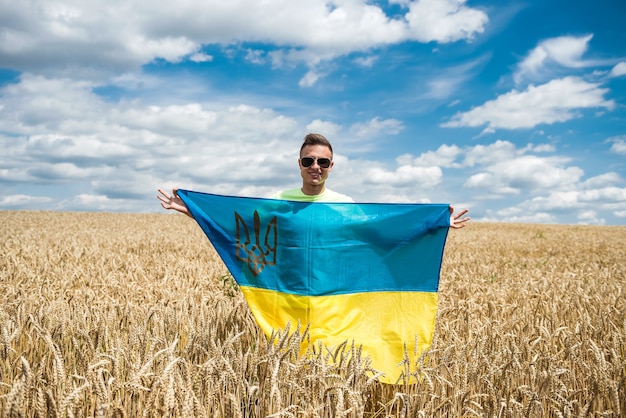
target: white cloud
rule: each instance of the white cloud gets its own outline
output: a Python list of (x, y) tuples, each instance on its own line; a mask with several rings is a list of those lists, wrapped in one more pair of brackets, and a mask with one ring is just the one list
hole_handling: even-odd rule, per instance
[(444, 99), (449, 97), (458, 90), (459, 85), (465, 81), (465, 77), (439, 77), (429, 80), (426, 84), (428, 90), (424, 96), (429, 98), (438, 99)]
[[(541, 156), (533, 154), (549, 152), (549, 148), (539, 145), (530, 144), (519, 148), (509, 141), (499, 140), (493, 143), (485, 145), (481, 144), (463, 149), (464, 158), (462, 163), (463, 167), (476, 167), (476, 172), (470, 176), (463, 186), (485, 194), (506, 195), (537, 194), (552, 190), (558, 190), (566, 192), (580, 187), (580, 181), (584, 173), (578, 166), (568, 166), (570, 159), (565, 157), (555, 156)], [(590, 181), (590, 185), (611, 184), (619, 179), (608, 174)]]
[(471, 189), (480, 190), (483, 194), (486, 192), (490, 194), (503, 195), (517, 195), (521, 192), (519, 189), (507, 185), (505, 181), (497, 176), (496, 174), (487, 172), (480, 172), (469, 177), (463, 186)]
[(598, 189), (588, 190), (581, 191), (578, 196), (580, 201), (587, 202), (624, 202), (626, 205), (626, 188), (612, 187), (606, 187)]
[(375, 167), (367, 170), (362, 181), (366, 183), (391, 185), (397, 187), (411, 187), (423, 189), (432, 188), (441, 182), (442, 172), (439, 167), (419, 167), (407, 165), (403, 165), (398, 167), (395, 171), (389, 171)]
[(199, 63), (204, 62), (209, 62), (213, 61), (213, 56), (204, 53), (199, 52), (192, 54), (189, 58), (191, 61)]
[(539, 76), (545, 78), (544, 70), (551, 64), (556, 64), (563, 67), (570, 68), (577, 68), (586, 67), (599, 64), (597, 61), (584, 61), (581, 56), (587, 51), (589, 42), (594, 36), (590, 34), (581, 37), (565, 36), (551, 38), (543, 41), (531, 51), (523, 61), (518, 64), (518, 67), (514, 75), (514, 79), (517, 84), (527, 78), (533, 79)]
[(12, 134), (0, 136), (0, 147), (3, 151), (0, 160), (0, 180), (12, 184), (28, 181), (34, 184), (79, 184), (99, 193), (88, 193), (111, 198), (121, 188), (137, 198), (143, 189), (144, 196), (151, 196), (153, 190), (163, 182), (176, 181), (188, 184), (229, 185), (224, 191), (235, 195), (248, 183), (258, 182), (261, 189), (271, 183), (274, 189), (296, 179), (293, 160), (304, 132), (294, 120), (271, 110), (242, 105), (210, 110), (198, 103), (163, 106), (147, 106), (139, 101), (114, 103), (104, 101), (91, 93), (90, 85), (63, 80), (52, 80), (39, 77), (24, 77), (19, 84), (5, 86), (0, 92), (0, 131)]
[(130, 92), (140, 90), (144, 90), (153, 89), (161, 87), (163, 81), (157, 77), (148, 75), (144, 73), (128, 72), (111, 78), (108, 83), (113, 87), (119, 87), (129, 91)]
[(321, 75), (313, 70), (309, 70), (302, 78), (298, 83), (300, 87), (310, 87), (314, 85), (320, 77)]
[(467, 7), (464, 0), (419, 0), (408, 3), (409, 11), (405, 17), (409, 24), (413, 38), (422, 42), (437, 41), (442, 43), (455, 41), (461, 39), (473, 39), (476, 33), (482, 33), (488, 21), (488, 16), (484, 11)]
[[(455, 145), (442, 145), (435, 151), (428, 151), (423, 153), (412, 161), (412, 163), (418, 166), (429, 166), (452, 167), (460, 167), (460, 164), (456, 162), (457, 158), (462, 154), (462, 149)], [(406, 158), (412, 159), (412, 156), (406, 155), (398, 158), (398, 162), (406, 161)]]
[(610, 149), (611, 152), (617, 154), (622, 155), (626, 155), (626, 135), (624, 136), (614, 137), (609, 139), (608, 141), (613, 143)]
[(579, 212), (577, 216), (580, 224), (591, 225), (603, 225), (607, 222), (602, 218), (598, 217), (597, 211), (592, 210), (585, 210)]
[(71, 208), (72, 210), (105, 211), (109, 211), (113, 212), (120, 211), (128, 211), (128, 202), (124, 199), (115, 199), (104, 195), (88, 194), (80, 194), (65, 202), (62, 204), (67, 208)]
[(370, 56), (362, 57), (358, 57), (354, 59), (354, 62), (358, 65), (363, 67), (370, 68), (378, 61), (379, 57), (371, 55)]
[[(92, 84), (24, 75), (18, 84), (5, 86), (0, 92), (0, 130), (6, 134), (0, 136), (0, 182), (9, 187), (7, 195), (18, 194), (17, 181), (34, 187), (46, 186), (50, 196), (62, 194), (63, 198), (54, 199), (55, 209), (91, 210), (159, 210), (153, 191), (157, 188), (178, 186), (226, 194), (264, 196), (300, 182), (295, 161), (302, 138), (308, 131), (321, 132), (330, 138), (340, 151), (335, 158), (342, 171), (333, 176), (333, 185), (353, 191), (366, 183), (372, 185), (384, 196), (394, 195), (405, 201), (421, 198), (404, 193), (407, 189), (422, 190), (440, 182), (442, 173), (438, 167), (399, 166), (391, 169), (374, 168), (369, 179), (363, 175), (362, 167), (349, 168), (352, 163), (340, 154), (352, 140), (342, 125), (316, 118), (304, 126), (295, 120), (273, 110), (247, 105), (226, 106), (219, 103), (188, 103), (164, 105), (149, 105), (140, 100), (114, 102), (105, 100), (92, 93)], [(368, 139), (404, 128), (398, 120), (374, 117), (369, 120), (355, 124), (353, 128)], [(20, 199), (13, 207), (35, 207), (36, 200)], [(367, 162), (366, 167), (376, 167), (377, 162)]]
[(505, 161), (513, 158), (520, 153), (514, 144), (508, 141), (498, 140), (491, 144), (484, 145), (480, 144), (466, 150), (463, 164), (467, 166), (483, 165), (495, 163), (501, 161)]
[(468, 111), (455, 114), (450, 121), (442, 124), (443, 127), (475, 127), (487, 125), (485, 131), (492, 132), (496, 129), (525, 129), (532, 128), (540, 124), (550, 124), (567, 121), (579, 117), (581, 111), (586, 109), (603, 108), (611, 110), (615, 107), (614, 100), (605, 100), (604, 96), (609, 89), (601, 88), (599, 84), (587, 82), (577, 77), (558, 78), (542, 85), (536, 86), (531, 85), (524, 91), (513, 90)]
[(619, 77), (625, 75), (626, 75), (626, 62), (620, 62), (611, 69), (610, 76), (613, 77)]
[[(541, 157), (527, 155), (497, 162), (483, 168), (485, 172), (483, 181), (478, 183), (473, 175), (466, 184), (467, 187), (480, 188), (491, 190), (495, 184), (499, 189), (503, 187), (511, 190), (536, 192), (540, 190), (548, 190), (555, 187), (562, 190), (573, 188), (584, 174), (580, 168), (563, 166), (564, 159), (557, 157)], [(497, 182), (492, 180), (497, 178)]]
[(17, 194), (13, 195), (2, 196), (0, 200), (0, 208), (7, 209), (20, 209), (24, 207), (37, 208), (43, 208), (48, 205), (55, 200), (49, 197), (32, 196), (21, 194)]
[(578, 194), (574, 189), (570, 191), (557, 191), (550, 193), (546, 196), (542, 196), (536, 197), (524, 203), (522, 206), (533, 212), (538, 211), (548, 211), (570, 209), (575, 209), (579, 207)]
[(530, 222), (557, 222), (556, 213), (573, 213), (580, 224), (605, 224), (606, 220), (599, 215), (600, 211), (612, 212), (616, 216), (620, 216), (619, 213), (626, 213), (626, 188), (607, 187), (599, 190), (571, 190), (567, 191), (555, 190), (541, 196), (537, 196), (514, 206), (494, 211), (487, 211), (488, 215), (484, 220), (495, 221)]
[[(466, 6), (464, 0), (425, 0), (409, 2), (406, 16), (390, 17), (380, 7), (365, 0), (337, 0), (330, 4), (316, 0), (302, 0), (297, 2), (244, 0), (236, 2), (191, 0), (176, 5), (176, 13), (172, 13), (171, 3), (163, 0), (115, 2), (96, 0), (85, 3), (62, 0), (53, 3), (34, 0), (26, 2), (0, 2), (0, 22), (4, 30), (0, 33), (0, 61), (6, 66), (23, 71), (39, 70), (48, 75), (72, 74), (93, 79), (105, 77), (113, 72), (135, 71), (142, 65), (159, 58), (175, 63), (187, 58), (196, 61), (208, 61), (211, 56), (198, 52), (203, 45), (229, 45), (248, 42), (273, 44), (288, 56), (312, 67), (318, 62), (351, 53), (407, 41), (432, 42), (450, 42), (472, 38), (483, 31), (489, 17), (482, 11)], [(314, 82), (318, 75), (314, 71), (300, 82), (305, 86)]]
[(58, 129), (69, 118), (76, 122), (70, 126), (65, 126), (66, 129), (81, 129), (83, 119), (89, 119), (91, 125), (102, 112), (102, 101), (95, 95), (90, 93), (91, 89), (96, 86), (93, 83), (63, 79), (50, 79), (29, 74), (22, 74), (19, 83), (6, 85), (1, 92), (3, 106), (1, 110), (0, 125), (3, 131), (23, 134), (28, 133), (40, 132), (40, 129)]
[(261, 50), (252, 49), (248, 49), (246, 53), (245, 60), (254, 64), (264, 64), (266, 60), (265, 59), (265, 52)]
[(333, 142), (335, 142), (330, 139), (339, 137), (339, 133), (342, 127), (335, 123), (318, 119), (316, 119), (309, 123), (306, 127), (307, 132), (311, 132), (320, 133), (326, 137)]
[(378, 117), (375, 117), (364, 123), (355, 123), (350, 128), (350, 132), (354, 135), (360, 138), (369, 138), (374, 137), (383, 131), (387, 135), (396, 135), (404, 129), (404, 126), (402, 122), (396, 119), (382, 119)]
[(608, 172), (603, 174), (590, 178), (586, 180), (581, 183), (580, 187), (584, 189), (598, 189), (612, 186), (620, 183), (624, 181), (619, 174), (615, 172)]
[(536, 224), (534, 223), (543, 224), (556, 223), (557, 219), (554, 215), (546, 212), (540, 212), (530, 213), (520, 207), (510, 207), (500, 210), (487, 210), (485, 216), (479, 219), (480, 221), (487, 222), (508, 222), (521, 223)]
[(535, 152), (554, 152), (556, 149), (554, 145), (550, 144), (544, 144), (536, 145), (529, 144), (529, 150), (531, 150)]

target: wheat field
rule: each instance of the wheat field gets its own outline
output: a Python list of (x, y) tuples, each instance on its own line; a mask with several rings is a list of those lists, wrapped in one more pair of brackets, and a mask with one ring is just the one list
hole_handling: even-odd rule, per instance
[(301, 357), (299, 343), (307, 337), (306, 329), (282, 330), (268, 339), (258, 329), (237, 286), (194, 221), (181, 215), (0, 211), (0, 412), (3, 417), (582, 417), (617, 417), (626, 415), (626, 227), (475, 223), (449, 234), (442, 269), (435, 340), (430, 350), (422, 357), (414, 385), (384, 385), (371, 378), (368, 360), (349, 342), (339, 347), (316, 347)]

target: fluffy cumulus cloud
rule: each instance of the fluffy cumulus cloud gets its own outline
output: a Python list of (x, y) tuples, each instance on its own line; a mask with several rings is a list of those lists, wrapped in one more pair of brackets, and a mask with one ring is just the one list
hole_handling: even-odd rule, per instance
[(493, 132), (497, 129), (510, 129), (531, 128), (541, 124), (550, 124), (567, 121), (580, 116), (582, 111), (589, 109), (612, 109), (616, 106), (614, 100), (604, 98), (609, 90), (596, 83), (590, 83), (578, 77), (571, 76), (554, 80), (538, 86), (531, 85), (524, 91), (513, 90), (468, 111), (455, 114), (450, 121), (443, 123), (442, 127), (477, 127), (486, 125), (485, 132)]
[(14, 195), (3, 196), (0, 200), (0, 208), (7, 209), (20, 209), (26, 207), (49, 205), (53, 203), (54, 199), (47, 197), (35, 197), (27, 195), (21, 194), (12, 194)]
[[(472, 38), (483, 31), (489, 19), (483, 11), (467, 6), (464, 0), (421, 0), (402, 2), (403, 16), (387, 16), (383, 8), (364, 0), (337, 0), (330, 2), (315, 0), (302, 0), (297, 2), (244, 0), (236, 2), (220, 1), (192, 1), (177, 3), (173, 14), (172, 3), (161, 0), (147, 2), (136, 0), (121, 2), (96, 0), (85, 3), (60, 0), (42, 3), (34, 0), (0, 3), (0, 62), (23, 71), (46, 68), (48, 73), (81, 75), (86, 78), (101, 77), (107, 73), (133, 70), (156, 59), (162, 59), (172, 62), (188, 59), (196, 62), (209, 61), (213, 58), (200, 50), (205, 45), (229, 45), (242, 42), (257, 42), (270, 43), (280, 50), (281, 59), (275, 58), (274, 64), (295, 60), (314, 66), (317, 62), (353, 52), (406, 41), (435, 42), (450, 42)], [(301, 83), (312, 84), (320, 75), (313, 70)]]
[[(223, 191), (236, 194), (245, 182), (259, 184), (256, 194), (262, 194), (270, 182), (280, 183), (294, 177), (282, 174), (281, 169), (298, 156), (293, 140), (302, 136), (302, 131), (295, 121), (271, 110), (241, 105), (209, 110), (197, 103), (163, 106), (145, 105), (139, 101), (110, 103), (93, 95), (88, 84), (26, 76), (19, 84), (6, 86), (2, 92), (2, 104), (0, 108), (0, 131), (12, 134), (0, 136), (2, 151), (0, 181), (12, 186), (14, 199), (0, 203), (6, 207), (15, 206), (15, 202), (25, 202), (20, 184), (42, 187), (53, 184), (92, 191), (84, 195), (93, 196), (76, 203), (82, 205), (99, 195), (98, 209), (107, 204), (118, 205), (117, 198), (145, 199), (164, 181), (208, 186), (219, 183)], [(31, 200), (31, 203), (46, 204), (46, 200)], [(261, 148), (274, 150), (262, 152)]]
[(409, 2), (403, 2), (409, 9), (406, 18), (414, 38), (423, 42), (435, 41), (442, 42), (449, 42), (461, 39), (472, 39), (477, 32), (482, 32), (488, 21), (488, 17), (483, 11), (467, 7), (464, 0), (420, 0)]
[(407, 165), (402, 165), (393, 171), (389, 171), (378, 168), (374, 168), (368, 171), (368, 176), (364, 179), (365, 183), (382, 184), (397, 186), (413, 186), (417, 188), (431, 188), (440, 183), (442, 176), (442, 172), (440, 168), (435, 166), (427, 167), (423, 167)]
[(443, 197), (437, 189), (442, 182), (443, 176), (443, 169), (436, 165), (420, 165), (413, 156), (405, 155), (390, 163), (386, 164), (378, 161), (356, 158), (352, 159), (339, 156), (335, 162), (335, 168), (332, 174), (332, 188), (347, 191), (356, 201), (383, 202), (421, 202), (426, 203), (436, 200), (440, 201)]
[[(449, 195), (441, 191), (450, 187), (446, 177), (458, 171), (470, 173), (459, 189), (471, 194), (474, 207), (481, 207), (485, 214), (478, 220), (542, 223), (559, 222), (559, 217), (568, 214), (581, 223), (596, 224), (606, 223), (601, 213), (610, 213), (617, 218), (626, 208), (626, 190), (623, 179), (617, 172), (609, 172), (585, 179), (584, 170), (573, 163), (572, 159), (557, 154), (558, 149), (552, 144), (529, 144), (518, 146), (510, 141), (498, 140), (494, 142), (470, 146), (442, 145), (437, 150), (425, 152), (419, 155), (404, 154), (396, 158), (396, 167), (385, 167), (371, 161), (343, 161), (351, 166), (350, 177), (362, 173), (362, 180), (350, 183), (350, 190), (358, 190), (363, 184), (370, 190), (381, 190), (381, 195), (397, 201), (432, 201), (455, 197), (455, 190), (451, 190)], [(505, 201), (511, 203), (499, 209), (492, 209), (490, 202)]]
[(553, 191), (545, 195), (535, 197), (518, 205), (517, 208), (523, 212), (535, 215), (539, 214), (560, 213), (573, 212), (580, 223), (589, 224), (605, 224), (605, 219), (600, 216), (598, 212), (612, 211), (619, 209), (623, 210), (626, 206), (625, 202), (626, 188), (610, 187), (594, 190), (585, 189), (583, 184), (580, 190), (562, 191)]
[(564, 166), (567, 160), (561, 157), (541, 157), (526, 155), (491, 164), (485, 167), (486, 171), (471, 176), (466, 183), (467, 187), (489, 190), (493, 187), (502, 188), (517, 193), (521, 190), (533, 191), (538, 190), (549, 190), (556, 186), (567, 189), (575, 186), (584, 173), (580, 168)]
[(411, 162), (419, 166), (424, 166), (453, 167), (458, 168), (462, 166), (457, 162), (457, 158), (463, 154), (463, 150), (455, 145), (448, 145), (444, 144), (434, 151), (427, 151), (415, 158), (407, 154), (397, 158), (399, 164), (406, 164)]
[(626, 205), (623, 199), (626, 189), (617, 189), (612, 198), (621, 198), (621, 201), (597, 199), (597, 193), (591, 194), (585, 191), (554, 191), (542, 196), (537, 196), (513, 206), (496, 210), (487, 210), (483, 221), (500, 221), (531, 223), (559, 223), (559, 217), (570, 213), (578, 223), (603, 225), (607, 222), (601, 213), (609, 213), (616, 217), (624, 216)]
[[(521, 148), (516, 147), (513, 143), (501, 140), (487, 145), (478, 145), (466, 150), (464, 164), (470, 167), (475, 167), (478, 171), (469, 177), (464, 186), (476, 190), (481, 193), (490, 194), (512, 194), (516, 195), (522, 192), (533, 194), (537, 194), (556, 189), (566, 192), (577, 189), (580, 185), (584, 174), (583, 170), (576, 166), (570, 166), (571, 160), (565, 157), (538, 154), (545, 148), (540, 146), (528, 146)], [(612, 177), (612, 182), (618, 180)]]
[(615, 172), (609, 172), (590, 178), (584, 178), (584, 172), (581, 168), (571, 164), (573, 160), (553, 155), (539, 155), (543, 147), (537, 146), (515, 147), (512, 143), (505, 141), (498, 141), (494, 144), (477, 146), (467, 150), (465, 163), (477, 168), (477, 172), (468, 178), (464, 186), (472, 189), (485, 199), (498, 199), (504, 196), (532, 196), (511, 206), (496, 210), (487, 209), (484, 221), (537, 222), (558, 222), (558, 214), (571, 213), (580, 223), (593, 224), (604, 224), (605, 220), (600, 213), (611, 213), (617, 217), (626, 207), (626, 190), (623, 178)]
[[(155, 205), (155, 188), (180, 186), (236, 195), (266, 196), (280, 188), (291, 187), (299, 181), (295, 163), (301, 138), (309, 131), (323, 132), (330, 137), (352, 136), (370, 130), (364, 138), (356, 138), (363, 145), (379, 131), (400, 131), (403, 125), (395, 119), (374, 118), (345, 127), (329, 121), (315, 119), (305, 125), (272, 109), (245, 105), (227, 105), (219, 103), (194, 103), (161, 105), (147, 104), (140, 100), (112, 102), (95, 95), (91, 83), (23, 74), (19, 83), (6, 85), (0, 92), (0, 133), (0, 145), (3, 151), (0, 161), (0, 181), (8, 192), (0, 203), (0, 207), (9, 208), (120, 210), (146, 210)], [(344, 173), (336, 177), (338, 187), (359, 190), (360, 185), (369, 184), (407, 201), (406, 189), (418, 185), (422, 191), (440, 182), (442, 174), (440, 167), (398, 163), (397, 167), (384, 167), (378, 162), (368, 162), (364, 165), (373, 168), (367, 177), (358, 176), (358, 164), (337, 153), (334, 158)], [(48, 193), (64, 196), (56, 199), (48, 198)]]

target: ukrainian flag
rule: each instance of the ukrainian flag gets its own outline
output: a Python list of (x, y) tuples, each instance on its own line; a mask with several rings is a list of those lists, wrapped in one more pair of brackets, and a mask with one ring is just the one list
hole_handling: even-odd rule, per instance
[(284, 329), (289, 322), (293, 326), (310, 324), (311, 341), (321, 340), (326, 346), (335, 347), (347, 341), (362, 347), (363, 353), (370, 356), (373, 368), (383, 373), (379, 380), (386, 383), (397, 383), (405, 369), (401, 364), (407, 353), (411, 361), (431, 345), (437, 312), (439, 275), (449, 224), (449, 205), (441, 204), (315, 203), (215, 195), (178, 189), (178, 194), (212, 243), (240, 287), (258, 324), (268, 336), (274, 329)]

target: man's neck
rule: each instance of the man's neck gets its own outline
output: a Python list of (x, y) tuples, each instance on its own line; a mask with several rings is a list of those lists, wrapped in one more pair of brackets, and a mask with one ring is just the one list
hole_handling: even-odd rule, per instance
[(326, 185), (322, 184), (318, 186), (310, 185), (302, 185), (304, 186), (300, 189), (305, 195), (314, 196), (321, 195), (325, 190), (325, 186)]

